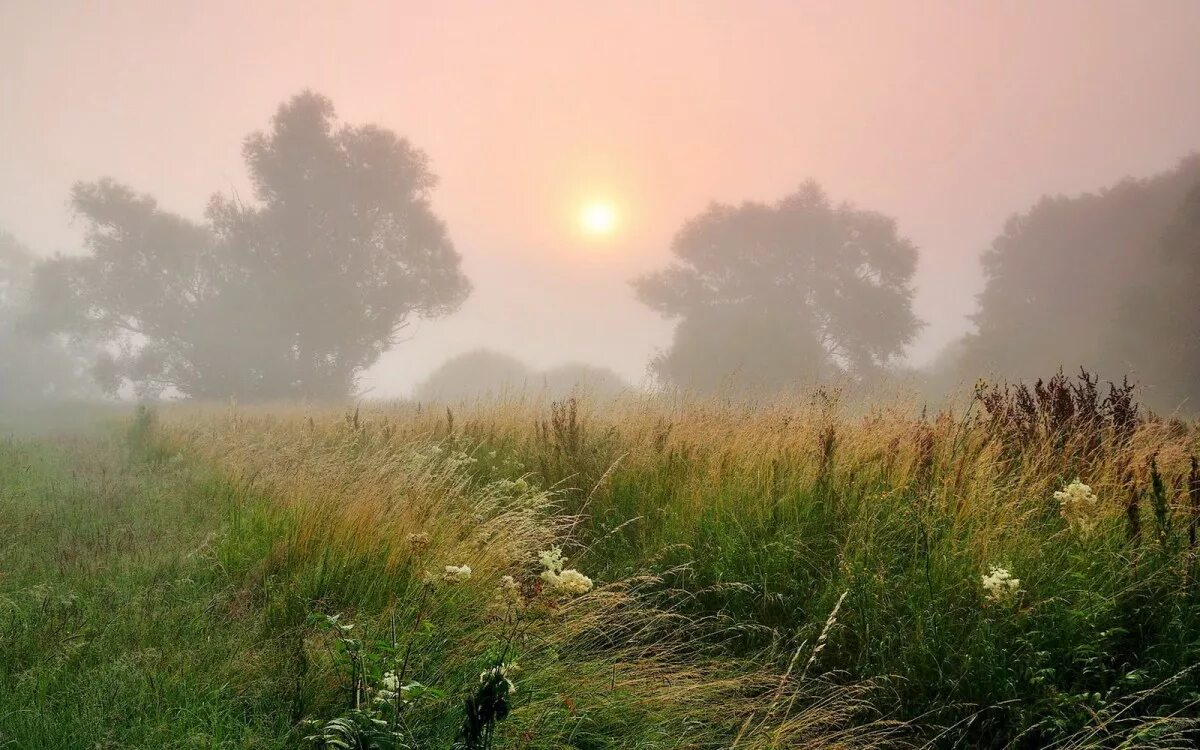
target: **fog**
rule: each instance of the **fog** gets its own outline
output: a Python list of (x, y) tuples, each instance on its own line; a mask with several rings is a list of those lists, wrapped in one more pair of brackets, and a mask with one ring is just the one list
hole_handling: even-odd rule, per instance
[[(242, 151), (247, 135), (268, 130), (281, 105), (307, 89), (329, 98), (342, 125), (378, 125), (424, 152), (437, 183), (428, 196), (460, 261), (470, 292), (443, 316), (410, 315), (396, 343), (358, 377), (354, 388), (378, 396), (407, 396), (450, 358), (484, 349), (513, 357), (532, 373), (576, 363), (611, 369), (629, 384), (646, 384), (692, 362), (720, 361), (722, 350), (670, 351), (676, 326), (685, 319), (707, 339), (775, 329), (744, 317), (724, 333), (657, 293), (679, 233), (717, 202), (735, 209), (748, 200), (761, 208), (731, 219), (766, 237), (782, 224), (855, 236), (878, 215), (895, 220), (894, 234), (878, 239), (889, 260), (866, 260), (895, 298), (874, 309), (875, 320), (895, 321), (911, 291), (911, 330), (883, 334), (881, 325), (822, 319), (818, 337), (846, 344), (829, 355), (837, 367), (923, 367), (967, 333), (994, 355), (977, 297), (985, 288), (984, 256), (1012, 216), (1029, 213), (1044, 195), (1074, 195), (1179, 171), (1171, 187), (1145, 189), (1154, 207), (1113, 225), (1141, 227), (1104, 257), (1157, 259), (1161, 237), (1189, 220), (1183, 205), (1193, 173), (1179, 162), (1200, 147), (1200, 5), (1194, 2), (864, 3), (723, 2), (500, 3), (76, 3), (0, 0), (0, 227), (35, 256), (87, 254), (88, 215), (71, 206), (74, 185), (110, 177), (193, 223), (202, 223), (212, 194), (252, 204), (256, 189)], [(1114, 335), (1113, 344), (1023, 359), (1012, 376), (1031, 377), (1057, 365), (1134, 371), (1184, 373), (1189, 356), (1156, 357)], [(1142, 264), (1121, 262), (1122, 275), (1103, 281), (1114, 311), (1159, 277), (1131, 278)], [(1064, 269), (1044, 293), (1077, 288), (1082, 299), (1094, 281)], [(1003, 367), (1002, 358), (979, 355), (954, 369), (962, 378)], [(1158, 327), (1190, 332), (1195, 312), (1158, 311)], [(747, 355), (745, 362), (809, 377), (821, 369)], [(593, 231), (579, 219), (590, 204), (611, 211), (612, 226)], [(1049, 228), (1029, 241), (1031, 260), (1078, 243), (1038, 244), (1037, 237), (1068, 235)], [(1180, 228), (1173, 262), (1186, 267), (1191, 234)], [(817, 295), (843, 282), (832, 271), (804, 287)], [(1104, 312), (1091, 314), (1060, 337), (1087, 327), (1111, 328)], [(1039, 318), (1051, 339), (1066, 314)], [(823, 195), (792, 201), (811, 179)], [(1021, 293), (997, 288), (992, 297), (1012, 299)], [(1114, 211), (1139, 210), (1113, 199)], [(904, 269), (910, 244), (915, 272)]]

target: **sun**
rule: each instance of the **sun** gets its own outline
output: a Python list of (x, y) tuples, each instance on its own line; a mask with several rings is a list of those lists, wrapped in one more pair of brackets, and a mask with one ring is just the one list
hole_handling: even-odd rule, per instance
[(597, 201), (584, 205), (580, 212), (579, 218), (582, 229), (588, 234), (595, 236), (602, 236), (610, 234), (616, 228), (618, 217), (615, 209), (609, 202)]

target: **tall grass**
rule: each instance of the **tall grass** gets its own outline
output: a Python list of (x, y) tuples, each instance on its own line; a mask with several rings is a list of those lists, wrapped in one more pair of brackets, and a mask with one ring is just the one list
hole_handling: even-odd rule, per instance
[[(986, 746), (1098, 746), (1184, 743), (1199, 696), (1200, 608), (1196, 604), (1192, 457), (1197, 437), (1191, 425), (1129, 413), (1132, 403), (1059, 378), (1037, 393), (987, 391), (955, 410), (928, 416), (906, 404), (863, 407), (826, 390), (760, 405), (648, 399), (612, 403), (508, 401), (433, 408), (411, 404), (367, 404), (349, 413), (293, 406), (213, 411), (178, 410), (164, 421), (175, 445), (203, 455), (245, 492), (260, 494), (289, 531), (269, 549), (243, 551), (245, 559), (260, 559), (259, 581), (286, 580), (297, 611), (315, 606), (382, 618), (398, 607), (410, 621), (421, 574), (444, 564), (469, 563), (478, 574), (436, 607), (450, 634), (419, 667), (459, 691), (497, 636), (485, 612), (501, 575), (529, 573), (539, 548), (564, 543), (575, 564), (604, 585), (532, 626), (522, 665), (537, 666), (507, 738), (552, 736), (581, 747), (624, 735), (628, 746), (786, 746), (897, 741), (900, 722), (909, 741)], [(1096, 530), (1084, 535), (1069, 527), (1052, 495), (1078, 476), (1101, 500)], [(989, 603), (980, 578), (998, 565), (1020, 579), (1020, 594), (1007, 604)], [(418, 555), (402, 541), (413, 533), (432, 537)], [(258, 594), (267, 610), (286, 609), (279, 596)]]
[[(364, 641), (388, 640), (397, 631), (403, 656), (389, 666), (439, 692), (404, 710), (404, 736), (418, 747), (449, 747), (462, 724), (461, 703), (492, 664), (516, 660), (521, 666), (512, 715), (497, 727), (497, 744), (518, 747), (871, 747), (894, 735), (898, 727), (872, 714), (869, 682), (843, 679), (819, 668), (788, 674), (766, 654), (730, 659), (730, 634), (721, 619), (665, 601), (662, 578), (652, 573), (596, 576), (599, 586), (580, 597), (556, 597), (539, 583), (538, 552), (564, 544), (572, 564), (587, 573), (599, 558), (582, 547), (585, 517), (567, 511), (568, 492), (544, 486), (507, 455), (454, 435), (416, 435), (381, 414), (318, 415), (274, 410), (260, 414), (177, 412), (164, 419), (168, 443), (218, 467), (241, 501), (216, 552), (224, 570), (242, 570), (243, 585), (229, 605), (233, 616), (259, 616), (266, 632), (297, 641), (295, 715), (331, 716), (347, 702), (335, 655), (305, 627), (314, 611), (354, 622)], [(506, 575), (518, 581), (528, 602), (517, 616), (501, 599), (501, 579)], [(471, 567), (470, 579), (461, 583), (429, 583), (448, 565)]]

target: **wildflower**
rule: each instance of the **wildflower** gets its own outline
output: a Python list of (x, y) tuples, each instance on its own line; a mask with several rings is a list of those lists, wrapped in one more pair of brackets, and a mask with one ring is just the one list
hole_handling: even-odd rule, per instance
[(449, 463), (456, 467), (467, 466), (476, 463), (478, 459), (462, 451), (458, 451), (453, 454), (449, 460)]
[(1018, 594), (1020, 587), (1020, 579), (1014, 578), (1007, 569), (994, 566), (990, 568), (989, 574), (981, 576), (981, 583), (990, 602), (1003, 603), (1011, 600)]
[(523, 599), (519, 585), (512, 575), (506, 575), (501, 578), (499, 585), (500, 594), (501, 598), (504, 602), (519, 606), (523, 605)]
[(325, 626), (334, 629), (344, 634), (349, 633), (355, 627), (353, 623), (344, 623), (340, 622), (341, 612), (333, 615), (313, 615)]
[(480, 685), (485, 684), (492, 680), (503, 683), (507, 689), (507, 693), (510, 694), (517, 692), (517, 688), (512, 678), (520, 668), (516, 662), (511, 662), (488, 668), (482, 672), (480, 676)]
[(442, 580), (451, 583), (461, 583), (470, 579), (472, 574), (472, 569), (466, 565), (459, 566), (447, 565), (444, 569)]
[(430, 544), (431, 539), (428, 533), (420, 532), (422, 533), (411, 533), (407, 535), (406, 540), (410, 546), (418, 549), (422, 549), (426, 547)]
[(561, 572), (567, 559), (562, 553), (561, 547), (555, 546), (548, 550), (543, 551), (539, 553), (539, 560), (547, 572), (556, 574)]
[(586, 593), (592, 589), (593, 583), (591, 579), (574, 569), (562, 569), (568, 558), (563, 555), (560, 547), (556, 546), (539, 553), (539, 559), (544, 568), (540, 578), (555, 592), (567, 595), (578, 595)]
[(568, 595), (580, 595), (589, 592), (593, 587), (593, 580), (574, 569), (568, 569), (557, 574), (549, 570), (543, 571), (541, 578), (556, 592)]
[(1099, 507), (1098, 498), (1090, 487), (1076, 478), (1062, 490), (1054, 493), (1054, 498), (1059, 501), (1062, 515), (1072, 529), (1084, 534), (1090, 533), (1096, 526)]
[(407, 701), (410, 691), (418, 684), (401, 685), (399, 678), (394, 671), (389, 670), (382, 675), (374, 692), (374, 698), (377, 703), (384, 704), (391, 704), (399, 698)]

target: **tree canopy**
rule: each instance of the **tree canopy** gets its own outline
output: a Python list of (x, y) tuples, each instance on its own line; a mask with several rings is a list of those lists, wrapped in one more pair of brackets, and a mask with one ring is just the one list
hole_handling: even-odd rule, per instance
[(414, 388), (413, 396), (416, 400), (448, 403), (483, 398), (498, 398), (506, 396), (523, 395), (553, 399), (562, 399), (574, 395), (584, 395), (600, 399), (612, 398), (630, 388), (618, 375), (608, 368), (579, 363), (568, 363), (541, 372), (510, 355), (485, 349), (478, 349), (451, 357)]
[(48, 397), (78, 396), (89, 394), (78, 353), (59, 338), (36, 335), (26, 324), (27, 307), (35, 262), (33, 255), (11, 235), (0, 229), (0, 406), (6, 407), (27, 405)]
[(879, 213), (831, 203), (822, 189), (811, 181), (774, 204), (714, 205), (685, 224), (673, 242), (674, 263), (633, 282), (639, 299), (666, 317), (679, 319), (671, 347), (655, 360), (652, 367), (665, 382), (704, 391), (746, 387), (771, 392), (795, 383), (838, 375), (864, 378), (888, 364), (912, 340), (921, 325), (911, 308), (917, 248), (898, 234), (895, 220)]
[(1124, 369), (1132, 371), (1141, 383), (1147, 400), (1162, 409), (1196, 413), (1200, 408), (1200, 307), (1196, 296), (1200, 288), (1200, 169), (1197, 169), (1196, 182), (1179, 204), (1147, 261), (1148, 270), (1118, 302), (1115, 323), (1104, 338), (1107, 366), (1116, 373)]
[(1168, 228), (1175, 224), (1178, 236), (1187, 236), (1189, 218), (1184, 199), (1200, 180), (1200, 157), (1190, 157), (1170, 171), (1148, 179), (1128, 179), (1094, 193), (1043, 198), (1027, 212), (1010, 218), (983, 257), (986, 284), (973, 319), (978, 329), (965, 340), (961, 371), (972, 377), (987, 373), (1011, 377), (1030, 378), (1082, 366), (1116, 380), (1128, 373), (1150, 389), (1143, 394), (1165, 396), (1187, 375), (1184, 370), (1165, 366), (1164, 352), (1171, 351), (1182, 357), (1197, 328), (1184, 322), (1193, 318), (1196, 306), (1183, 279), (1196, 267), (1198, 250), (1179, 238), (1168, 242), (1175, 250), (1164, 249)]
[(216, 194), (199, 224), (161, 209), (155, 200), (107, 178), (73, 187), (71, 207), (85, 221), (87, 256), (56, 258), (39, 266), (34, 290), (38, 321), (48, 330), (61, 330), (103, 341), (108, 349), (95, 368), (100, 383), (111, 391), (128, 382), (144, 393), (171, 388), (189, 397), (343, 397), (352, 391), (356, 376), (396, 342), (397, 333), (412, 316), (437, 317), (455, 310), (471, 290), (444, 225), (431, 209), (430, 196), (436, 181), (424, 153), (383, 127), (340, 125), (330, 100), (306, 91), (279, 107), (268, 130), (249, 135), (242, 150), (254, 190), (253, 202)]

